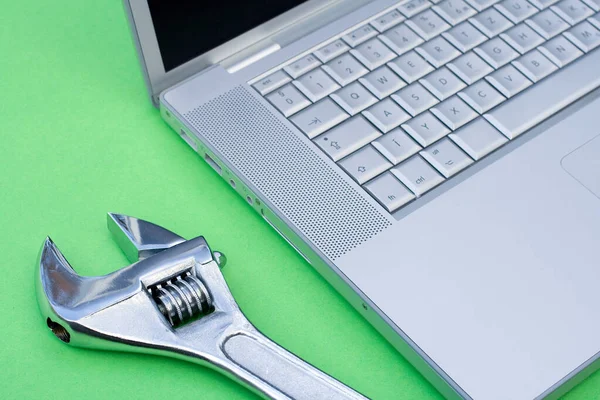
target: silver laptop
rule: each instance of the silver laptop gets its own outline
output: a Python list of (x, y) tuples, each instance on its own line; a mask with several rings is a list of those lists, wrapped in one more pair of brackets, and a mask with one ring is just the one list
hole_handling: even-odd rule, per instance
[(294, 0), (230, 2), (125, 0), (151, 99), (167, 123), (322, 275), (447, 398), (492, 400), (556, 398), (600, 367), (600, 0)]

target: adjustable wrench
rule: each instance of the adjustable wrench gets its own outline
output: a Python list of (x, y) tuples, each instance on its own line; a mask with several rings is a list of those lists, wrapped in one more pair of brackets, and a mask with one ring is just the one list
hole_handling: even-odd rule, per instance
[(133, 264), (104, 276), (96, 277), (82, 277), (75, 272), (49, 237), (42, 247), (36, 279), (38, 304), (47, 325), (61, 341), (77, 346), (123, 351), (143, 352), (174, 357), (215, 368), (266, 398), (281, 399), (366, 399), (362, 395), (285, 350), (260, 333), (245, 317), (232, 296), (220, 270), (227, 260), (222, 253), (212, 251), (202, 236), (187, 240), (161, 227), (146, 221), (118, 214), (108, 214), (108, 227), (118, 244)]

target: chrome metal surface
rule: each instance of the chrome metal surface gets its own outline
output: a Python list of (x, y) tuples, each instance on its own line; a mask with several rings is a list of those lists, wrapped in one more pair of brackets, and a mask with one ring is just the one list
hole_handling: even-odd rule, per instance
[(159, 226), (146, 221), (118, 214), (109, 213), (107, 223), (108, 229), (112, 234), (114, 239), (125, 254), (130, 262), (135, 262), (174, 246), (185, 241), (185, 239)]
[(73, 270), (51, 239), (47, 238), (42, 248), (36, 280), (38, 301), (47, 325), (60, 340), (76, 346), (157, 354), (170, 356), (213, 367), (267, 398), (280, 399), (365, 399), (362, 395), (288, 352), (261, 334), (244, 316), (231, 294), (219, 268), (226, 263), (223, 253), (212, 251), (203, 237), (185, 240), (172, 232), (149, 222), (118, 214), (108, 214), (108, 225), (116, 240), (128, 257), (140, 260), (131, 265), (102, 277), (81, 277)]
[(221, 269), (225, 267), (227, 263), (227, 257), (222, 253), (218, 251), (214, 251), (213, 254), (213, 256), (215, 260)]

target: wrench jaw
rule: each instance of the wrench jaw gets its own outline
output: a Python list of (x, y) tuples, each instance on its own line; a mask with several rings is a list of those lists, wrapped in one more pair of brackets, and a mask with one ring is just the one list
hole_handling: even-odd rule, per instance
[(71, 345), (86, 347), (103, 347), (102, 342), (97, 340), (94, 335), (90, 335), (85, 326), (81, 322), (85, 315), (93, 312), (97, 305), (85, 301), (83, 294), (98, 287), (100, 277), (83, 277), (77, 274), (51, 239), (47, 237), (40, 251), (38, 267), (36, 271), (36, 292), (39, 308), (49, 329), (62, 341)]
[(113, 213), (107, 213), (107, 226), (114, 239), (128, 259), (129, 261), (133, 263), (151, 256), (186, 241), (185, 239), (169, 230), (150, 222), (121, 214)]
[[(217, 335), (220, 328), (231, 325), (232, 319), (239, 319), (240, 312), (219, 268), (224, 264), (225, 257), (217, 252), (213, 253), (203, 237), (186, 240), (163, 228), (145, 221), (116, 214), (108, 214), (109, 229), (125, 253), (140, 260), (131, 265), (101, 277), (85, 277), (78, 275), (51, 239), (47, 237), (41, 249), (36, 279), (36, 289), (39, 306), (48, 326), (57, 337), (67, 343), (83, 347), (149, 352), (154, 352), (159, 349), (168, 349), (179, 354), (193, 351), (197, 356), (203, 352), (196, 344), (186, 343), (189, 339), (182, 333), (191, 326), (211, 337)], [(180, 294), (179, 303), (178, 311), (183, 312), (182, 304), (193, 302), (194, 297), (203, 302), (200, 318), (188, 322), (181, 333), (161, 308), (156, 295), (161, 291), (169, 297)], [(192, 304), (193, 311), (199, 311), (200, 304)], [(192, 289), (198, 288), (197, 295)]]
[[(61, 340), (66, 343), (70, 343), (74, 337), (74, 330), (67, 321), (69, 317), (62, 312), (61, 305), (67, 303), (67, 299), (73, 291), (70, 290), (78, 284), (78, 276), (71, 267), (62, 254), (54, 244), (50, 237), (46, 237), (39, 256), (39, 267), (36, 271), (36, 295), (41, 313), (46, 319), (46, 323), (49, 329)], [(57, 270), (60, 276), (64, 278), (51, 287), (47, 285), (48, 280), (52, 279)], [(58, 316), (63, 313), (63, 318)]]

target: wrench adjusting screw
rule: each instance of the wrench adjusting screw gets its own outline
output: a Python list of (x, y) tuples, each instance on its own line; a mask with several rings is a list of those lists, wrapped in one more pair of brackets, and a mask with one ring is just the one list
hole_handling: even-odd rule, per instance
[(159, 310), (169, 321), (174, 328), (196, 317), (210, 313), (212, 309), (212, 300), (208, 291), (202, 281), (189, 272), (182, 275), (177, 276), (167, 281), (151, 286), (148, 290), (156, 303)]

